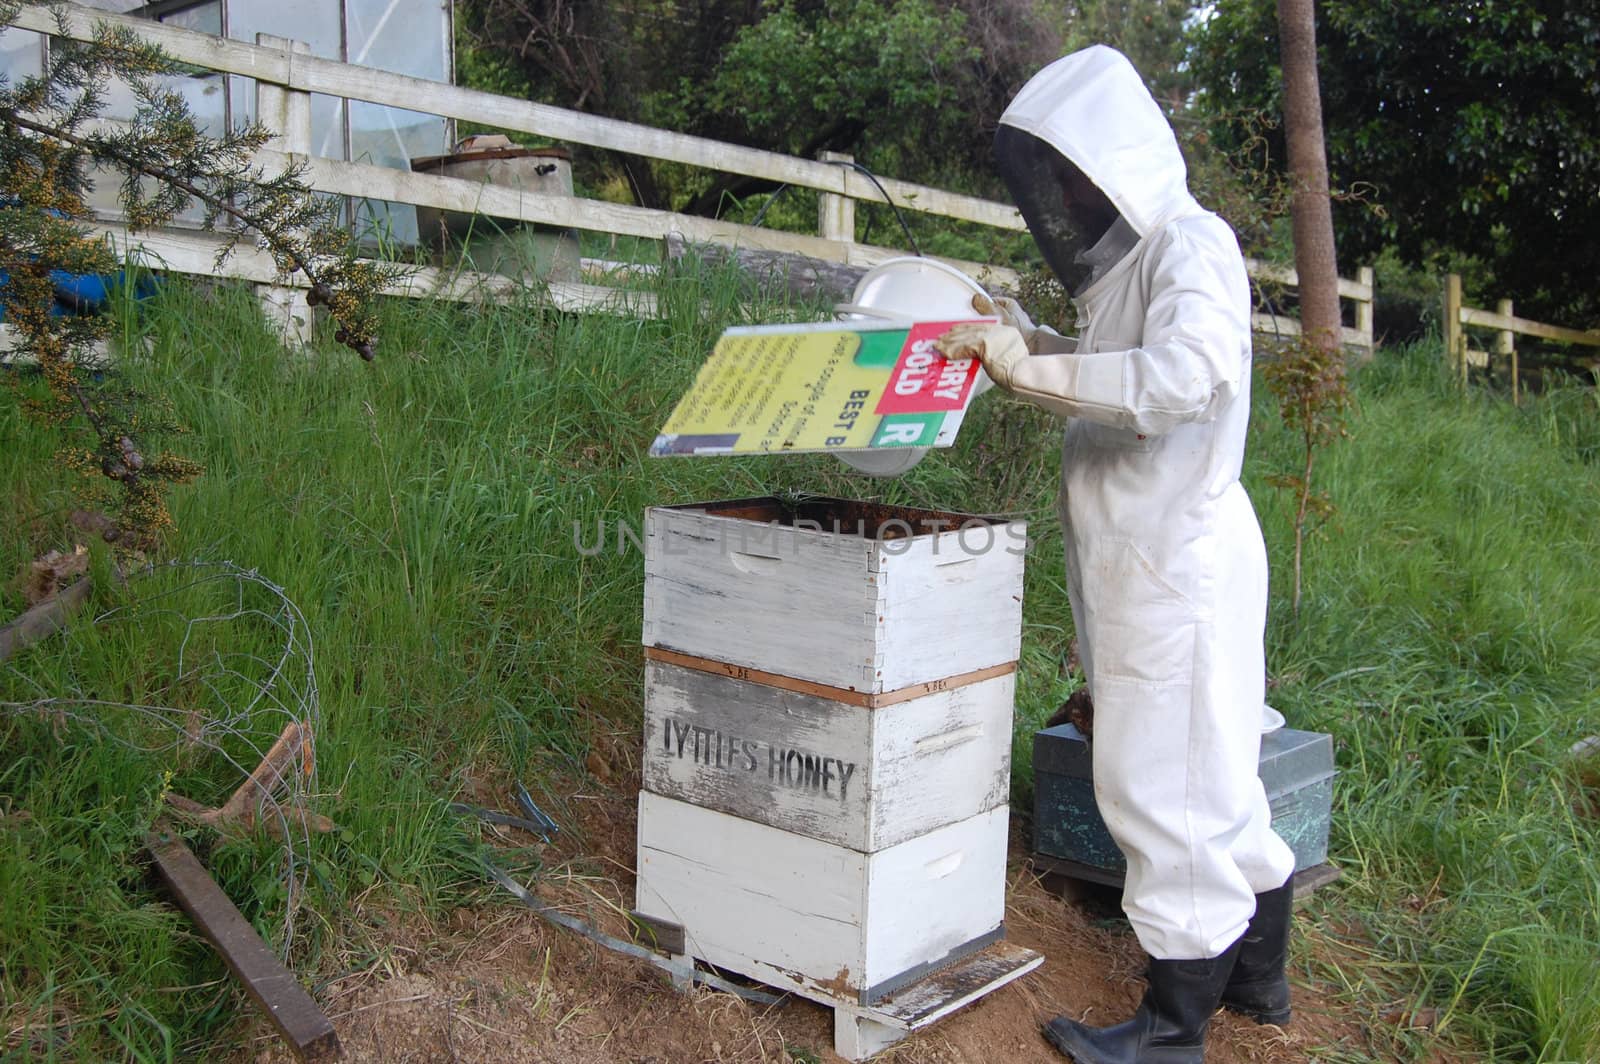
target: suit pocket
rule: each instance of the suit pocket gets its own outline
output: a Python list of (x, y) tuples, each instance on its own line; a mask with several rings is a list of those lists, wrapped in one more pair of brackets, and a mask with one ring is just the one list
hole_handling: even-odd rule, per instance
[(1096, 680), (1114, 680), (1142, 685), (1163, 686), (1191, 684), (1195, 659), (1195, 641), (1199, 618), (1191, 600), (1166, 580), (1139, 545), (1124, 537), (1101, 535), (1087, 543), (1093, 556), (1080, 558), (1084, 588), (1084, 606)]
[(1155, 437), (1129, 429), (1115, 427), (1095, 422), (1090, 422), (1085, 434), (1086, 442), (1092, 446), (1115, 450), (1138, 451), (1151, 451), (1156, 445), (1157, 441)]

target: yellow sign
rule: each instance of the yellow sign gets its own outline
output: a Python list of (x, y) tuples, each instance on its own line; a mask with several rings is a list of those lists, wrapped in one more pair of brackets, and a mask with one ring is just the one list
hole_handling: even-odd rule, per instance
[(838, 323), (730, 328), (724, 332), (688, 393), (680, 401), (650, 450), (651, 455), (669, 455), (866, 450), (890, 447), (948, 446), (954, 439), (971, 397), (979, 366), (972, 360), (947, 361), (932, 343), (957, 321), (883, 324)]

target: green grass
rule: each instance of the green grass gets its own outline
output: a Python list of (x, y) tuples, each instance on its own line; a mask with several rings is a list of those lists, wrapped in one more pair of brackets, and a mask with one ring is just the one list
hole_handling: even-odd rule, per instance
[[(1339, 743), (1334, 852), (1347, 878), (1323, 911), (1352, 911), (1387, 964), (1341, 975), (1438, 1009), (1438, 1029), (1462, 1029), (1497, 1059), (1584, 1061), (1600, 1057), (1600, 990), (1592, 979), (1600, 889), (1595, 823), (1576, 814), (1578, 778), (1566, 753), (1575, 741), (1600, 731), (1600, 584), (1594, 561), (1600, 506), (1592, 441), (1598, 414), (1592, 390), (1560, 392), (1515, 410), (1501, 397), (1458, 394), (1439, 380), (1437, 346), (1387, 354), (1360, 378), (1353, 438), (1331, 452), (1321, 475), (1339, 507), (1335, 522), (1308, 550), (1308, 592), (1297, 622), (1277, 602), (1269, 639), (1269, 665), (1281, 684), (1270, 697), (1295, 726), (1331, 731)], [(1281, 601), (1289, 526), (1283, 504), (1263, 506)], [(1289, 442), (1278, 434), (1260, 433), (1251, 472), (1289, 464)]]
[[(232, 562), (277, 584), (305, 616), (320, 703), (319, 806), (341, 829), (300, 848), (306, 874), (291, 956), (299, 971), (329, 975), (383, 949), (381, 922), (396, 911), (445, 907), (479, 890), (474, 834), (443, 810), (469, 777), (537, 781), (579, 770), (594, 732), (638, 723), (642, 557), (633, 549), (583, 556), (599, 527), (638, 526), (645, 506), (793, 490), (1027, 517), (1037, 541), (1028, 564), (1014, 794), (1030, 800), (1030, 733), (1071, 688), (1060, 667), (1070, 633), (1055, 517), (1056, 437), (1047, 418), (995, 395), (978, 405), (959, 446), (892, 482), (859, 477), (828, 458), (651, 460), (642, 453), (723, 326), (743, 320), (817, 319), (824, 308), (757, 305), (728, 276), (684, 270), (661, 279), (662, 322), (556, 315), (533, 304), (488, 310), (399, 301), (387, 306), (378, 362), (364, 366), (337, 346), (285, 357), (261, 329), (245, 292), (170, 287), (143, 317), (152, 352), (128, 360), (126, 374), (170, 399), (192, 435), (178, 441), (209, 473), (173, 496), (178, 528), (167, 557)], [(1596, 413), (1592, 392), (1561, 392), (1521, 408), (1449, 391), (1424, 349), (1387, 353), (1359, 379), (1354, 435), (1321, 465), (1339, 515), (1308, 550), (1306, 599), (1297, 621), (1286, 610), (1287, 509), (1260, 478), (1292, 463), (1292, 445), (1262, 396), (1247, 475), (1274, 553), (1273, 700), (1295, 726), (1332, 731), (1340, 741), (1334, 852), (1347, 877), (1315, 904), (1325, 920), (1355, 924), (1374, 959), (1323, 971), (1367, 1003), (1405, 997), (1438, 1009), (1443, 1036), (1513, 1059), (1580, 1060), (1599, 1054), (1600, 998), (1590, 977), (1600, 890), (1593, 823), (1572, 813), (1577, 784), (1563, 751), (1597, 730), (1600, 617), (1594, 568)], [(62, 1059), (190, 1059), (229, 1047), (243, 995), (142, 871), (138, 848), (168, 786), (203, 802), (220, 801), (239, 778), (227, 760), (270, 740), (283, 718), (261, 709), (211, 747), (177, 742), (170, 726), (109, 707), (94, 726), (57, 714), (7, 713), (0, 728), (0, 1032), (31, 1022), (32, 1052)], [(190, 630), (183, 619), (234, 610), (223, 583), (185, 587), (184, 571), (159, 572), (101, 600), (128, 610), (98, 626), (85, 622), (0, 669), (0, 703), (50, 696), (157, 705), (203, 717), (245, 704), (283, 644), (270, 593), (247, 586), (242, 618)], [(50, 460), (61, 440), (29, 423), (0, 402), (0, 487), (17, 515), (0, 538), (0, 573), (68, 542), (69, 479)], [(263, 933), (281, 943), (287, 908), (281, 849), (270, 839), (208, 845), (206, 862)], [(1431, 1036), (1408, 1036), (1393, 1051), (1421, 1057)], [(16, 590), (4, 588), (0, 617), (22, 608)], [(157, 589), (169, 613), (145, 607)]]

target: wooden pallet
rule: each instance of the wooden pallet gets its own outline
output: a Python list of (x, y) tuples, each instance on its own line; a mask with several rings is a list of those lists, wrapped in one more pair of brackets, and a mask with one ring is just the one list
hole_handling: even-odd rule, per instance
[(1002, 941), (934, 971), (869, 1007), (808, 995), (834, 1010), (835, 1052), (847, 1061), (861, 1061), (905, 1038), (910, 1032), (927, 1026), (1040, 966), (1044, 959), (1041, 953)]
[[(1002, 940), (940, 967), (869, 1005), (832, 994), (810, 982), (789, 982), (774, 988), (809, 999), (834, 1011), (835, 1053), (846, 1061), (862, 1061), (906, 1038), (911, 1032), (930, 1025), (1039, 967), (1045, 958), (1040, 953)], [(674, 955), (685, 973), (691, 971), (695, 960), (687, 955)], [(689, 992), (693, 985), (689, 977), (675, 978), (673, 983), (680, 991)], [(683, 935), (682, 929), (667, 924), (665, 943)]]

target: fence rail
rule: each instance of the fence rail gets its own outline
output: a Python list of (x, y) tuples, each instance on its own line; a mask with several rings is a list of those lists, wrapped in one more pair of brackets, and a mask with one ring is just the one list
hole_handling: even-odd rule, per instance
[[(1600, 347), (1600, 330), (1578, 330), (1539, 322), (1514, 316), (1514, 301), (1508, 299), (1497, 300), (1495, 312), (1464, 305), (1461, 275), (1447, 274), (1443, 302), (1444, 335), (1446, 351), (1462, 385), (1466, 385), (1470, 368), (1490, 369), (1492, 356), (1508, 358), (1513, 402), (1520, 403), (1520, 358), (1515, 342), (1515, 335), (1524, 335), (1570, 344)], [(1496, 330), (1494, 351), (1472, 349), (1464, 326)]]
[[(319, 192), (472, 213), (542, 225), (661, 240), (675, 234), (689, 241), (788, 254), (864, 268), (908, 251), (855, 241), (855, 204), (888, 203), (896, 208), (1016, 232), (1026, 230), (1019, 213), (1010, 205), (889, 178), (870, 180), (854, 168), (850, 157), (828, 153), (818, 160), (801, 159), (313, 56), (292, 41), (262, 35), (252, 44), (70, 4), (54, 9), (36, 4), (22, 8), (14, 25), (51, 35), (62, 31), (55, 10), (62, 11), (66, 36), (89, 40), (98, 22), (126, 26), (185, 64), (256, 80), (259, 120), (280, 138), (259, 159), (268, 168), (304, 164), (308, 184)], [(811, 189), (819, 193), (818, 235), (801, 234), (583, 198), (550, 196), (462, 180), (310, 155), (310, 96), (314, 93), (402, 108), (566, 143), (612, 150)], [(215, 239), (175, 230), (137, 239), (170, 269), (210, 274)], [(511, 279), (426, 269), (402, 283), (403, 295), (435, 293), (452, 298), (499, 294), (517, 283)], [(1340, 280), (1340, 295), (1355, 302), (1355, 327), (1344, 329), (1344, 342), (1371, 351), (1373, 286), (1370, 268), (1361, 270), (1358, 281)], [(566, 309), (624, 306), (643, 313), (638, 293), (607, 294), (596, 286), (552, 283), (551, 298)], [(940, 257), (989, 286), (1015, 290), (1020, 278), (1015, 271), (987, 264)], [(275, 279), (270, 303), (309, 315), (296, 279)], [(1247, 265), (1255, 279), (1294, 286), (1294, 271), (1252, 261)], [(1297, 335), (1299, 322), (1281, 315), (1257, 314), (1259, 331)], [(237, 255), (223, 272), (261, 282), (261, 264)]]
[[(1353, 301), (1355, 308), (1355, 326), (1341, 326), (1341, 341), (1344, 345), (1359, 348), (1370, 354), (1374, 346), (1373, 312), (1374, 298), (1374, 270), (1370, 267), (1359, 267), (1357, 280), (1338, 278), (1337, 285), (1339, 298)], [(1293, 268), (1276, 266), (1253, 259), (1246, 259), (1247, 271), (1253, 280), (1298, 287), (1298, 274)], [(1253, 326), (1256, 332), (1298, 336), (1301, 332), (1299, 319), (1260, 311), (1253, 314)]]

